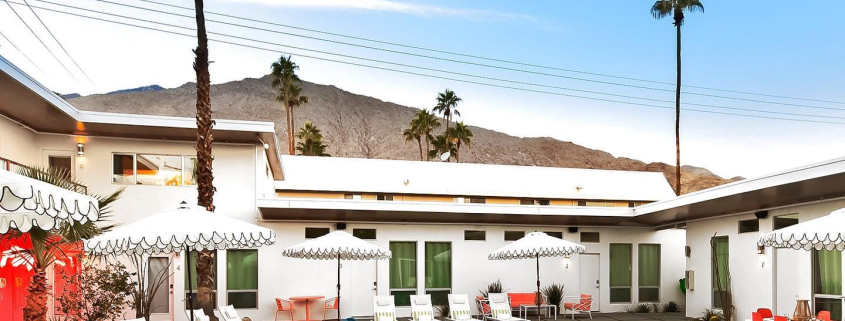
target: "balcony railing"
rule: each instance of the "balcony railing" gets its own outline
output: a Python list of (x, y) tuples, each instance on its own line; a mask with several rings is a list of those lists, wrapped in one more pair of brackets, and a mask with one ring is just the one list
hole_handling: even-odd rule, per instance
[[(24, 165), (15, 161), (0, 157), (0, 170), (4, 170), (20, 174), (23, 170), (37, 172), (43, 175), (48, 176), (53, 174), (28, 166)], [(73, 180), (58, 178), (61, 182), (63, 187), (68, 187), (69, 190), (73, 191), (78, 193), (87, 195), (87, 186), (71, 181)]]

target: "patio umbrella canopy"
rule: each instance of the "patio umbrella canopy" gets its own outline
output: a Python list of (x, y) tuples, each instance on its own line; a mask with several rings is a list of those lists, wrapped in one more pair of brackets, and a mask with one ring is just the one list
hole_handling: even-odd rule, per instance
[[(96, 255), (150, 254), (164, 254), (185, 251), (188, 262), (188, 284), (190, 284), (190, 251), (240, 249), (247, 249), (274, 244), (276, 235), (273, 230), (220, 214), (195, 206), (190, 206), (184, 201), (177, 208), (161, 212), (131, 223), (123, 225), (89, 240), (84, 243), (86, 252)], [(192, 321), (194, 319), (192, 306), (189, 306)], [(189, 298), (193, 293), (189, 285)]]
[(97, 199), (44, 182), (8, 171), (0, 171), (0, 234), (5, 234), (12, 228), (24, 233), (35, 227), (45, 230), (57, 228), (61, 223), (75, 221), (82, 223), (99, 220), (99, 211)]
[[(526, 235), (518, 240), (499, 249), (489, 254), (488, 259), (493, 260), (530, 259), (535, 259), (537, 268), (537, 291), (539, 297), (540, 293), (539, 257), (559, 257), (582, 253), (586, 252), (586, 247), (582, 245), (547, 235), (546, 233), (536, 231)], [(538, 316), (538, 321), (540, 317), (540, 300), (537, 298)]]
[(338, 266), (337, 295), (338, 299), (338, 321), (341, 317), (340, 308), (340, 278), (341, 260), (376, 260), (389, 259), (391, 256), (391, 251), (378, 246), (364, 240), (358, 238), (342, 230), (337, 230), (328, 234), (287, 248), (283, 251), (282, 255), (288, 257), (304, 259), (333, 260), (337, 260)]
[(758, 238), (758, 245), (763, 246), (781, 248), (789, 248), (799, 250), (834, 250), (841, 251), (845, 250), (845, 208), (832, 212), (828, 215), (796, 224), (791, 226), (764, 234)]

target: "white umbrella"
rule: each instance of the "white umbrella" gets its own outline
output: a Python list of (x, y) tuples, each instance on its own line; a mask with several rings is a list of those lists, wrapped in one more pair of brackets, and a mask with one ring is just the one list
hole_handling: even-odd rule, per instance
[[(545, 233), (536, 231), (526, 235), (518, 240), (499, 249), (489, 254), (488, 259), (493, 260), (528, 259), (536, 259), (537, 273), (537, 292), (539, 297), (540, 289), (539, 262), (539, 257), (556, 257), (567, 256), (573, 254), (584, 253), (586, 250), (585, 246), (558, 238), (550, 236)], [(539, 321), (540, 300), (537, 298), (538, 316)]]
[(764, 234), (758, 238), (758, 245), (779, 248), (787, 248), (809, 250), (836, 250), (841, 251), (845, 250), (845, 208), (832, 212), (828, 215), (796, 224), (791, 226)]
[(341, 260), (377, 260), (388, 259), (392, 256), (390, 250), (385, 249), (369, 242), (358, 238), (344, 231), (337, 230), (324, 236), (303, 242), (287, 248), (283, 251), (282, 255), (288, 257), (304, 259), (337, 260), (338, 266), (337, 294), (338, 306), (338, 320), (340, 320), (340, 278)]
[[(273, 230), (220, 214), (199, 207), (189, 206), (184, 200), (179, 207), (152, 215), (131, 223), (120, 226), (108, 232), (86, 241), (84, 245), (87, 252), (97, 255), (146, 254), (162, 254), (185, 251), (188, 262), (188, 281), (190, 285), (190, 251), (255, 248), (264, 245), (272, 245), (275, 241), (275, 234)], [(189, 285), (189, 299), (192, 295), (192, 287)], [(192, 306), (190, 306), (192, 321), (194, 317)]]
[(11, 228), (26, 233), (34, 226), (46, 230), (57, 228), (63, 222), (77, 221), (81, 223), (99, 220), (99, 211), (97, 199), (44, 182), (11, 172), (0, 170), (0, 234), (7, 233)]

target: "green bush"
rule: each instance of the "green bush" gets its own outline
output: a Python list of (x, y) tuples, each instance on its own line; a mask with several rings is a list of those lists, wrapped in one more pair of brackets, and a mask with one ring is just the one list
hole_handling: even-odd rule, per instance
[(648, 304), (642, 303), (640, 304), (634, 305), (626, 308), (626, 312), (629, 313), (648, 313), (652, 312), (652, 306)]
[(482, 295), (484, 298), (488, 298), (488, 294), (491, 293), (504, 293), (505, 291), (500, 280), (496, 280), (498, 281), (488, 284), (488, 285), (486, 290), (479, 290)]
[(715, 309), (711, 309), (707, 308), (702, 313), (700, 318), (698, 318), (702, 321), (720, 321), (725, 320), (721, 311)]
[(683, 307), (677, 303), (673, 301), (671, 301), (668, 303), (663, 305), (662, 310), (664, 312), (681, 312), (683, 311)]
[(563, 301), (564, 293), (565, 293), (563, 284), (558, 284), (554, 283), (542, 289), (542, 292), (546, 297), (548, 301), (548, 304), (553, 305), (559, 307)]

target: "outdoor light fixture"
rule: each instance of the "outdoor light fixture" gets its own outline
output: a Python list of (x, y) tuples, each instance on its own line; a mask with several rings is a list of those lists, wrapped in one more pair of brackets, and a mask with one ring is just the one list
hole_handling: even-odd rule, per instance
[(79, 156), (83, 156), (84, 152), (84, 145), (81, 143), (77, 143), (77, 155)]
[(764, 267), (766, 259), (765, 252), (765, 247), (761, 245), (758, 245), (757, 247), (757, 251), (761, 264), (761, 268)]
[(757, 248), (757, 253), (761, 255), (765, 254), (765, 247), (761, 245), (758, 245)]
[(570, 257), (569, 255), (565, 255), (564, 258), (564, 264), (566, 269), (568, 269), (570, 265)]

